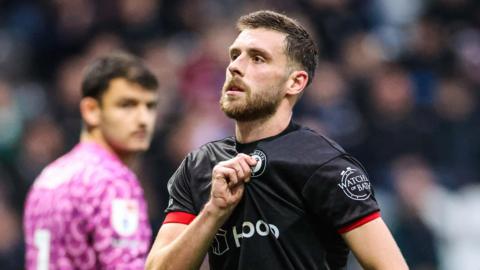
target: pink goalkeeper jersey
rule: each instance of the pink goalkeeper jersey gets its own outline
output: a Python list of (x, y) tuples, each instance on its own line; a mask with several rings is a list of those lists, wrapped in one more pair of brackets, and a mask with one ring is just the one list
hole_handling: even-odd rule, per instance
[(147, 218), (147, 209), (142, 190), (134, 174), (116, 157), (95, 143), (80, 143), (71, 151), (45, 168), (35, 181), (27, 198), (24, 216), (24, 229), (26, 240), (26, 266), (27, 270), (84, 269), (144, 269), (145, 258), (150, 245), (151, 233)]

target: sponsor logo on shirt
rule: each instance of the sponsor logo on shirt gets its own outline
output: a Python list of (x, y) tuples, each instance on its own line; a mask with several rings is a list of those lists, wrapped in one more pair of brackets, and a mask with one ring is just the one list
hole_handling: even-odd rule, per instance
[(136, 249), (140, 248), (141, 242), (137, 240), (131, 239), (126, 239), (122, 238), (122, 239), (113, 238), (112, 241), (112, 246), (116, 248), (121, 248)]
[(222, 229), (219, 229), (216, 234), (214, 240), (212, 244), (212, 250), (213, 254), (217, 255), (221, 255), (228, 251), (230, 249), (228, 244), (227, 237), (227, 231)]
[(127, 237), (133, 235), (137, 230), (139, 226), (140, 214), (139, 205), (138, 201), (130, 199), (114, 199), (112, 202), (111, 223), (113, 230), (121, 236)]
[(252, 171), (251, 176), (253, 177), (257, 177), (261, 176), (264, 172), (266, 167), (267, 159), (265, 153), (262, 151), (257, 149), (252, 153), (250, 154), (257, 162), (255, 166), (252, 167)]
[[(273, 224), (270, 224), (262, 220), (255, 221), (257, 222), (244, 221), (240, 227), (234, 226), (230, 229), (233, 237), (235, 246), (238, 248), (241, 246), (241, 239), (251, 238), (256, 235), (263, 237), (266, 237), (270, 235), (274, 236), (277, 240), (280, 235), (280, 232), (277, 226)], [(219, 229), (214, 239), (212, 246), (212, 250), (213, 254), (218, 255), (222, 255), (230, 249), (227, 239), (228, 230)]]
[(341, 181), (338, 185), (349, 198), (355, 200), (365, 200), (371, 196), (371, 186), (367, 176), (357, 170), (347, 166), (346, 170), (341, 171)]

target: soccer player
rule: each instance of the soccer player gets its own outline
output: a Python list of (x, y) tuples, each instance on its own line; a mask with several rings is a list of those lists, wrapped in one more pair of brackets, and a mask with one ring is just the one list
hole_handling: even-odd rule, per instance
[(35, 181), (28, 195), (24, 216), (24, 228), (26, 240), (26, 268), (39, 270), (54, 269), (143, 269), (151, 238), (151, 230), (148, 223), (146, 204), (142, 190), (134, 173), (129, 168), (137, 155), (149, 147), (156, 117), (157, 91), (157, 79), (137, 57), (124, 53), (112, 53), (93, 62), (88, 68), (82, 84), (82, 98), (79, 105), (83, 121), (83, 126), (79, 143), (69, 152), (46, 167)]
[(391, 234), (382, 219), (368, 177), (361, 164), (333, 141), (291, 121), (293, 107), (313, 77), (318, 55), (316, 46), (305, 29), (290, 17), (270, 11), (259, 11), (241, 17), (237, 23), (240, 33), (229, 49), (230, 63), (226, 70), (226, 79), (219, 103), (226, 115), (235, 120), (235, 136), (208, 143), (188, 155), (169, 181), (170, 199), (166, 217), (147, 259), (147, 269), (197, 269), (207, 252), (211, 269), (345, 269), (348, 254), (350, 249), (365, 269), (404, 269), (408, 268)]

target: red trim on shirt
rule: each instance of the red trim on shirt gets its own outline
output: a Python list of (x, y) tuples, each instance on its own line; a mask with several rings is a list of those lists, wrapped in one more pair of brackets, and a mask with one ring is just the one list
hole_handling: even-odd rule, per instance
[(171, 212), (169, 213), (168, 213), (163, 223), (163, 224), (170, 223), (179, 223), (188, 225), (189, 224), (195, 219), (196, 215), (184, 212)]
[(375, 219), (380, 217), (381, 216), (379, 211), (372, 213), (350, 224), (339, 229), (337, 232), (341, 234), (348, 232)]

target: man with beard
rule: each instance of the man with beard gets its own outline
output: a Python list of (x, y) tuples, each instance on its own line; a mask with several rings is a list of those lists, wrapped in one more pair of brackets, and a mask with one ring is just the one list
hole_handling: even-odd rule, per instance
[(365, 269), (407, 269), (406, 263), (388, 229), (382, 220), (369, 180), (362, 166), (339, 146), (325, 137), (291, 122), (292, 110), (303, 90), (312, 80), (317, 61), (317, 48), (307, 32), (295, 21), (286, 16), (270, 11), (259, 11), (241, 17), (237, 23), (240, 33), (229, 49), (230, 60), (220, 102), (221, 107), (227, 116), (235, 120), (235, 136), (206, 144), (188, 155), (169, 181), (170, 202), (166, 210), (167, 216), (147, 259), (147, 269), (197, 269), (208, 251), (210, 269), (345, 269), (349, 248)]

